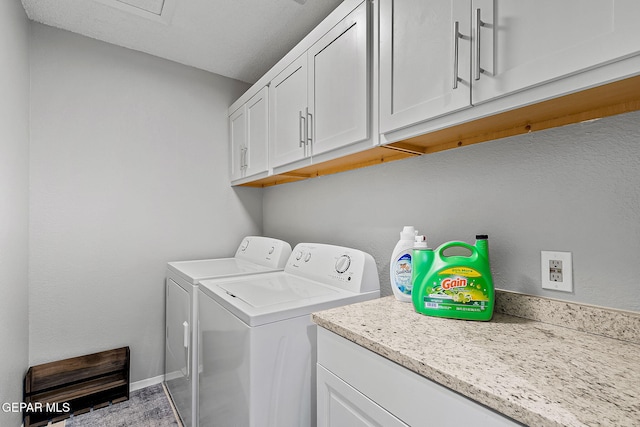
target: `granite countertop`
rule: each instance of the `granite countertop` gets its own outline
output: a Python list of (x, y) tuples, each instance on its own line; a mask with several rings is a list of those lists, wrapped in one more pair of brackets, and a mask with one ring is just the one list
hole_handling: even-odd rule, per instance
[(396, 301), (393, 296), (314, 313), (311, 317), (315, 323), (411, 370), (520, 422), (532, 426), (640, 426), (640, 314), (605, 309), (498, 291), (493, 319), (489, 322), (462, 321), (424, 316), (415, 312), (412, 305)]

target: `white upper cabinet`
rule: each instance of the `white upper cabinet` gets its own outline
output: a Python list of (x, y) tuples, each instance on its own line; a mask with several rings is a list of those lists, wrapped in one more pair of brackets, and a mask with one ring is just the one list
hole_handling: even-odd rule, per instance
[[(559, 2), (552, 0), (431, 0), (380, 0), (380, 132), (386, 133), (494, 99), (576, 74), (640, 53), (640, 25), (636, 22), (640, 15), (640, 0), (568, 0)], [(520, 105), (542, 100), (523, 97)]]
[(384, 133), (428, 118), (438, 116), (470, 106), (470, 72), (471, 0), (381, 0), (380, 7), (380, 131)]
[(232, 182), (245, 178), (268, 172), (269, 113), (268, 94), (268, 88), (264, 87), (248, 101), (229, 116), (230, 147), (230, 169)]
[(268, 152), (269, 130), (269, 113), (268, 88), (265, 87), (247, 102), (247, 149), (245, 152), (245, 176), (247, 177), (268, 171)]
[(479, 39), (478, 49), (474, 48), (474, 76), (472, 100), (474, 104), (604, 64), (640, 52), (640, 2), (636, 0), (538, 0), (515, 1), (511, 0), (473, 0), (473, 16), (474, 38)]
[(232, 182), (243, 177), (245, 157), (245, 150), (247, 143), (247, 131), (246, 124), (247, 120), (246, 115), (246, 104), (234, 111), (229, 117), (230, 156), (230, 177)]
[(279, 74), (270, 84), (270, 167), (276, 167), (308, 157), (307, 142), (307, 56), (303, 54)]
[(312, 151), (312, 156), (367, 139), (369, 126), (369, 53), (366, 2), (362, 4), (308, 50), (308, 114), (307, 118), (308, 138)]
[(369, 75), (370, 50), (367, 25), (367, 2), (363, 2), (271, 81), (270, 88), (271, 116), (270, 167), (275, 168), (365, 140), (369, 134), (369, 90), (370, 86)]

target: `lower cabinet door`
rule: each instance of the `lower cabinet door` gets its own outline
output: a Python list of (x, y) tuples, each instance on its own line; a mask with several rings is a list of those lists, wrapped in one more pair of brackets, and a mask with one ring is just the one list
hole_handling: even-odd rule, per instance
[(406, 427), (407, 425), (361, 393), (320, 365), (317, 365), (317, 422), (317, 427)]

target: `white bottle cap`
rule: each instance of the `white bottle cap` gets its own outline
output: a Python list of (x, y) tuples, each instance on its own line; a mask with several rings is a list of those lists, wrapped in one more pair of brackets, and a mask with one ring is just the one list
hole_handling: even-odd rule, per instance
[(416, 235), (417, 235), (418, 231), (416, 230), (415, 230), (414, 226), (404, 226), (402, 231), (400, 234), (400, 239), (403, 240), (413, 240)]
[(425, 235), (415, 235), (414, 249), (424, 249), (428, 248), (426, 237)]

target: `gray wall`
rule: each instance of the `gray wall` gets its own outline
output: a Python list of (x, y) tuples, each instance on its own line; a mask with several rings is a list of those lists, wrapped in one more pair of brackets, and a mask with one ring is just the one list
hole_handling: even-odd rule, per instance
[[(22, 401), (22, 379), (28, 366), (28, 198), (29, 113), (29, 23), (19, 0), (0, 0), (0, 404)], [(0, 425), (20, 425), (22, 414), (0, 411)]]
[(162, 375), (164, 356), (164, 280), (167, 261), (231, 256), (244, 233), (261, 233), (262, 194), (256, 189), (233, 189), (228, 185), (227, 126), (227, 107), (247, 88), (247, 84), (38, 24), (32, 24), (32, 41), (30, 195), (30, 364), (35, 364), (127, 345), (131, 346), (133, 382)]
[[(497, 288), (609, 307), (640, 311), (640, 295), (637, 290), (640, 273), (640, 111), (615, 117), (548, 130), (339, 174), (265, 189), (263, 204), (264, 233), (288, 240), (293, 245), (301, 241), (326, 242), (359, 248), (372, 254), (378, 263), (383, 295), (389, 295), (389, 259), (403, 225), (413, 225), (426, 235), (432, 248), (452, 239), (473, 242), (476, 233), (488, 233), (494, 282)], [(540, 250), (573, 251), (574, 292), (570, 294), (540, 289)]]
[[(23, 375), (27, 366), (124, 345), (131, 345), (133, 382), (162, 374), (164, 335), (164, 278), (166, 261), (232, 255), (242, 234), (257, 233), (283, 238), (294, 244), (303, 241), (319, 241), (361, 248), (376, 257), (385, 296), (391, 294), (388, 282), (389, 257), (403, 225), (414, 225), (427, 234), (432, 247), (452, 239), (471, 241), (476, 233), (489, 233), (494, 280), (499, 288), (640, 312), (640, 300), (634, 286), (639, 276), (640, 213), (640, 126), (640, 112), (521, 136), (263, 190), (228, 187), (226, 108), (247, 88), (246, 84), (38, 24), (31, 24), (31, 49), (27, 22), (19, 1), (0, 2), (0, 152), (0, 292), (0, 402), (20, 401)], [(568, 294), (540, 290), (539, 251), (543, 249), (573, 251), (575, 292)], [(0, 412), (0, 424), (17, 425), (20, 417)]]

